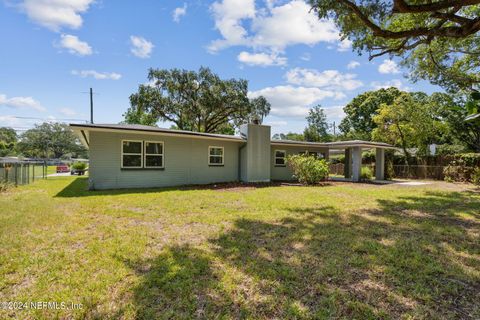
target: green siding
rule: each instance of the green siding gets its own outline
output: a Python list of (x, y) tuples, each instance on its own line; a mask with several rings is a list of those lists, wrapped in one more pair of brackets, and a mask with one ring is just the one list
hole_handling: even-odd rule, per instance
[[(137, 134), (91, 131), (90, 136), (90, 187), (94, 189), (137, 188), (170, 186), (196, 184), (204, 184), (220, 182), (238, 181), (238, 173), (239, 157), (238, 150), (242, 142), (229, 141), (183, 137), (176, 137), (158, 134)], [(129, 140), (164, 141), (164, 169), (121, 169), (121, 140)], [(208, 146), (219, 146), (224, 147), (224, 166), (208, 166)]]
[(275, 145), (271, 145), (271, 159), (270, 163), (271, 167), (271, 179), (279, 181), (288, 181), (294, 180), (293, 176), (293, 172), (289, 166), (275, 166), (275, 156), (274, 154), (275, 150), (285, 150), (287, 155), (298, 154), (298, 153), (307, 151), (312, 152), (320, 152), (324, 153), (328, 156), (328, 148), (308, 147), (299, 147), (289, 146)]

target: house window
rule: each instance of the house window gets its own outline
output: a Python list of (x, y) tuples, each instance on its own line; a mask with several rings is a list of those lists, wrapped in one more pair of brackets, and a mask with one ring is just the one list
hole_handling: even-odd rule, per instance
[(126, 140), (122, 140), (122, 159), (121, 168), (141, 168), (143, 164), (142, 161), (142, 141)]
[(163, 142), (159, 142), (145, 141), (144, 148), (144, 155), (145, 159), (144, 160), (145, 168), (164, 168), (164, 147)]
[(224, 164), (224, 149), (223, 147), (209, 146), (209, 165), (216, 165), (220, 166)]
[(275, 154), (274, 159), (275, 166), (285, 166), (286, 164), (285, 158), (286, 156), (286, 151), (284, 150), (275, 150)]

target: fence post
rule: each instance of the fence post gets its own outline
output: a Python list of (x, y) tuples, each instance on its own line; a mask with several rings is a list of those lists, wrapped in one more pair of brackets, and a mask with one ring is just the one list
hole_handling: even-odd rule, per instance
[(35, 164), (33, 164), (32, 169), (32, 182), (36, 181), (35, 180)]
[(18, 183), (18, 167), (17, 163), (14, 164), (15, 172), (15, 184), (17, 187)]

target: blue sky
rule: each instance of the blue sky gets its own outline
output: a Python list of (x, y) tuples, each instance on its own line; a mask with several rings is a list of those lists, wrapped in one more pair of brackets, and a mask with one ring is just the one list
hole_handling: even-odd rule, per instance
[(309, 12), (307, 4), (300, 0), (286, 1), (264, 0), (172, 1), (148, 0), (142, 1), (84, 0), (5, 0), (0, 5), (0, 36), (3, 45), (0, 51), (0, 126), (9, 126), (19, 129), (30, 128), (37, 120), (17, 118), (28, 117), (58, 121), (62, 119), (89, 119), (88, 89), (93, 86), (95, 93), (95, 123), (118, 123), (129, 105), (128, 97), (146, 80), (148, 68), (180, 68), (197, 70), (200, 66), (207, 66), (224, 78), (243, 78), (249, 81), (250, 96), (264, 95), (272, 104), (272, 111), (264, 123), (272, 125), (272, 132), (302, 131), (305, 126), (305, 116), (311, 106), (320, 104), (326, 109), (329, 122), (340, 122), (343, 106), (359, 93), (381, 87), (394, 85), (402, 89), (432, 92), (440, 89), (425, 82), (411, 84), (403, 76), (405, 71), (387, 57), (380, 57), (369, 63), (367, 56), (359, 56), (351, 51), (348, 41), (340, 41), (337, 31), (331, 21), (320, 21)]

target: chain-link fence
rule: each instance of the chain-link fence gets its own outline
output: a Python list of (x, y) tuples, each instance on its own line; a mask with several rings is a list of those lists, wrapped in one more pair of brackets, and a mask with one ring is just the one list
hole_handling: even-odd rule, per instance
[(39, 179), (45, 179), (47, 176), (47, 167), (44, 161), (30, 161), (14, 160), (16, 161), (8, 160), (0, 160), (0, 182), (5, 183), (10, 183), (16, 185), (23, 185), (31, 183)]

